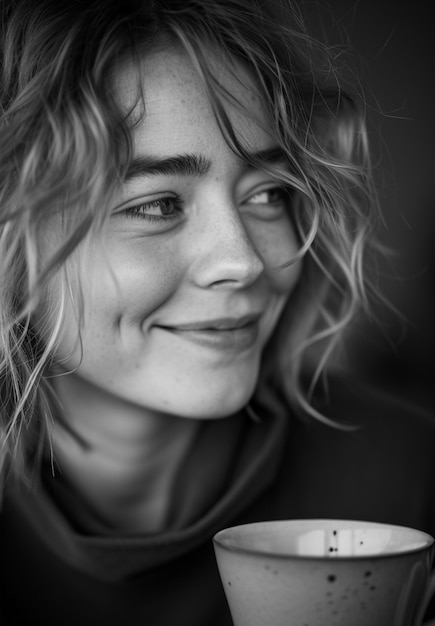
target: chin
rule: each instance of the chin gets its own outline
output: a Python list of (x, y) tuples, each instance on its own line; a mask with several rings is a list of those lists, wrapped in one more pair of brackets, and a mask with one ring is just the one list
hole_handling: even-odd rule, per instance
[(243, 386), (239, 385), (230, 389), (226, 388), (219, 393), (218, 390), (211, 390), (207, 397), (198, 398), (192, 402), (194, 398), (194, 394), (184, 402), (180, 402), (177, 406), (177, 414), (196, 419), (214, 419), (225, 418), (235, 414), (247, 406), (255, 390), (256, 380), (252, 384)]

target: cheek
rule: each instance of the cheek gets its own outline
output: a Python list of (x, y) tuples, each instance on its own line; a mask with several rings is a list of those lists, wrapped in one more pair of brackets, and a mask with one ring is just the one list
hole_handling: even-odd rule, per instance
[(255, 223), (250, 226), (250, 236), (258, 252), (265, 263), (269, 277), (277, 291), (281, 291), (285, 294), (289, 293), (293, 288), (298, 279), (301, 269), (301, 265), (300, 261), (293, 264), (291, 262), (296, 256), (299, 251), (300, 247), (292, 225), (291, 226), (290, 219), (286, 218), (272, 223)]
[(157, 246), (152, 240), (138, 239), (118, 242), (108, 242), (103, 251), (94, 250), (88, 264), (92, 269), (82, 281), (85, 304), (85, 326), (94, 325), (104, 317), (110, 328), (136, 324), (142, 321), (165, 302), (176, 289), (180, 281), (180, 265), (175, 254), (164, 245)]

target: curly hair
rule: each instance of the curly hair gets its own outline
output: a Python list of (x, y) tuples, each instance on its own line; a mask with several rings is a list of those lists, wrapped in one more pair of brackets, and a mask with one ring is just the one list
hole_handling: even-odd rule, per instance
[[(71, 297), (68, 279), (68, 258), (92, 229), (100, 228), (106, 217), (107, 200), (123, 181), (132, 152), (132, 114), (120, 109), (113, 92), (113, 72), (125, 58), (136, 63), (138, 78), (145, 86), (146, 76), (140, 77), (140, 58), (159, 47), (179, 45), (188, 54), (206, 88), (221, 131), (230, 148), (248, 162), (251, 158), (233, 131), (223, 103), (230, 101), (248, 116), (253, 112), (220, 84), (211, 58), (217, 56), (230, 67), (234, 59), (249, 69), (276, 140), (287, 160), (286, 168), (254, 162), (257, 167), (266, 168), (292, 192), (292, 216), (300, 241), (300, 252), (288, 264), (303, 259), (301, 277), (275, 333), (264, 353), (262, 380), (282, 390), (294, 407), (323, 420), (310, 404), (310, 392), (302, 382), (302, 373), (308, 370), (316, 381), (352, 319), (377, 290), (365, 268), (367, 256), (377, 245), (374, 235), (378, 211), (366, 131), (364, 98), (342, 81), (330, 50), (307, 34), (301, 14), (289, 0), (3, 0), (1, 9), (0, 160), (0, 476), (12, 469), (22, 475), (43, 446), (51, 413), (52, 394), (48, 372), (60, 334), (66, 299)], [(61, 216), (62, 242), (49, 260), (41, 252), (44, 228), (52, 217)], [(52, 276), (64, 272), (61, 296), (44, 308), (50, 312), (37, 326), (33, 320), (47, 293), (43, 288)]]

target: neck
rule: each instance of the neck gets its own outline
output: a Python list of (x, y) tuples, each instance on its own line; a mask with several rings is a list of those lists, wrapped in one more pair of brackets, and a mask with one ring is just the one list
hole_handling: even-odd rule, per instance
[(150, 411), (111, 395), (73, 374), (55, 379), (55, 389), (60, 403), (63, 419), (54, 423), (52, 435), (54, 460), (62, 476), (82, 498), (85, 504), (104, 525), (115, 532), (129, 533), (140, 532), (156, 532), (165, 528), (170, 506), (175, 480), (180, 467), (192, 446), (200, 425), (199, 421), (187, 419)]

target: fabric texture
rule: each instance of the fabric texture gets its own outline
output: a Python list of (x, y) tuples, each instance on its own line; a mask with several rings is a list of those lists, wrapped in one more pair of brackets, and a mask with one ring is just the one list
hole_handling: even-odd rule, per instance
[[(328, 394), (316, 397), (316, 407), (332, 419), (358, 427), (350, 431), (335, 429), (310, 419), (297, 419), (278, 398), (254, 406), (261, 421), (255, 422), (246, 413), (204, 424), (196, 444), (179, 475), (170, 526), (162, 533), (130, 537), (112, 536), (102, 528), (88, 532), (71, 513), (82, 503), (47, 467), (32, 488), (11, 484), (0, 517), (0, 625), (43, 623), (47, 626), (91, 625), (161, 626), (228, 626), (232, 623), (217, 570), (212, 541), (213, 535), (222, 528), (247, 522), (271, 519), (324, 518), (360, 519), (411, 526), (435, 535), (435, 417), (385, 394), (348, 380), (337, 379), (330, 384)], [(202, 473), (201, 490), (197, 486), (198, 471)]]

